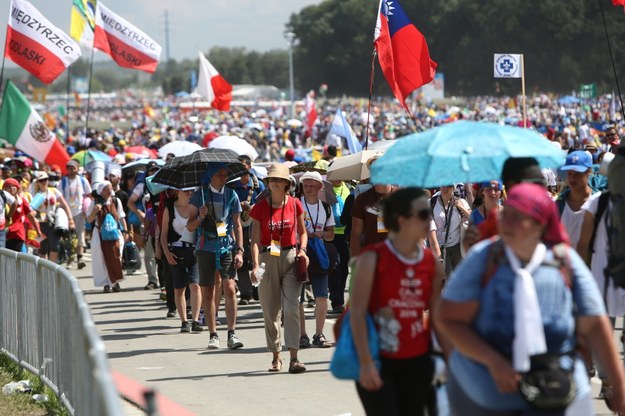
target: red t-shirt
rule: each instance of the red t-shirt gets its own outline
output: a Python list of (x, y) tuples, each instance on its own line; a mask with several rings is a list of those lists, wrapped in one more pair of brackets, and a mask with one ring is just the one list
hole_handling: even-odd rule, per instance
[(404, 359), (417, 357), (427, 353), (430, 345), (430, 331), (424, 320), (424, 311), (430, 308), (431, 293), (435, 272), (436, 261), (430, 249), (424, 249), (421, 257), (412, 261), (400, 258), (390, 246), (390, 242), (386, 241), (370, 246), (367, 251), (375, 251), (377, 255), (377, 262), (375, 278), (372, 288), (368, 311), (374, 319), (380, 336), (381, 356), (394, 359)]
[(251, 210), (250, 215), (252, 218), (259, 221), (261, 226), (261, 246), (269, 246), (272, 240), (279, 240), (281, 247), (295, 246), (297, 243), (297, 220), (303, 213), (303, 208), (300, 201), (289, 196), (284, 207), (280, 208), (271, 208), (268, 198), (264, 199), (256, 204)]
[(6, 237), (7, 240), (17, 240), (26, 241), (26, 234), (25, 227), (26, 217), (32, 210), (25, 198), (21, 197), (20, 196), (21, 202), (16, 208), (11, 219), (11, 224), (8, 229)]

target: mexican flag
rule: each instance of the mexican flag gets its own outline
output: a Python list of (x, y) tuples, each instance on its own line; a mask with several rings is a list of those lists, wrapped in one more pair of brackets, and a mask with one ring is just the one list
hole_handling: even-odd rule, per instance
[(9, 79), (5, 87), (0, 115), (0, 136), (18, 149), (26, 153), (39, 162), (44, 162), (49, 165), (58, 165), (64, 172), (66, 164), (70, 159), (64, 147), (46, 125), (39, 114), (35, 111), (27, 100)]

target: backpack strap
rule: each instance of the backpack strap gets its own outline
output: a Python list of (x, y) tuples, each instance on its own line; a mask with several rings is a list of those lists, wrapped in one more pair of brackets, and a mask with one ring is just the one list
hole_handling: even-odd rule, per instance
[(325, 210), (326, 218), (324, 226), (325, 229), (325, 223), (326, 225), (331, 215), (332, 207), (331, 209), (330, 205), (323, 201), (321, 201), (324, 209)]
[(557, 267), (566, 285), (569, 289), (572, 288), (573, 277), (573, 273), (572, 268), (570, 262), (568, 251), (568, 247), (565, 243), (561, 243), (552, 247), (552, 251), (554, 254), (554, 259)]
[(488, 247), (488, 251), (485, 266), (484, 272), (482, 276), (481, 283), (481, 287), (484, 288), (488, 285), (503, 262), (505, 258), (505, 255), (503, 241), (497, 237), (494, 236), (492, 244)]
[(439, 196), (437, 195), (430, 198), (430, 207), (433, 214), (434, 210), (434, 209), (438, 201)]
[(594, 217), (594, 224), (592, 233), (591, 238), (589, 244), (589, 252), (590, 254), (588, 263), (590, 264), (593, 255), (595, 251), (594, 248), (595, 239), (596, 239), (597, 230), (602, 218), (608, 207), (610, 198), (610, 191), (603, 191), (599, 198), (597, 211)]
[[(503, 242), (501, 239), (497, 238), (488, 249), (485, 270), (481, 280), (481, 287), (485, 288), (490, 282), (501, 265), (507, 262)], [(558, 269), (566, 285), (569, 289), (572, 287), (573, 277), (573, 273), (568, 252), (568, 245), (561, 243), (550, 248), (554, 254), (554, 261), (543, 261), (543, 265), (555, 267)]]

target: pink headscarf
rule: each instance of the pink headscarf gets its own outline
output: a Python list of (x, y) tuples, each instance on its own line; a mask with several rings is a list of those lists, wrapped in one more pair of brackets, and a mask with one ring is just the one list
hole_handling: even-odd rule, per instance
[(531, 183), (522, 183), (513, 187), (505, 201), (504, 206), (509, 206), (518, 210), (536, 221), (546, 227), (542, 239), (547, 246), (553, 246), (562, 243), (569, 244), (569, 239), (566, 231), (560, 221), (556, 205), (542, 186)]

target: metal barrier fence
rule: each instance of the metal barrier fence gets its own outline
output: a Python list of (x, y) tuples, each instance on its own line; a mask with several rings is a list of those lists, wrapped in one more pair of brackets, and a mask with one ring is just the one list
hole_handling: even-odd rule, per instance
[(40, 377), (45, 384), (56, 393), (70, 414), (82, 416), (115, 416), (123, 414), (121, 403), (109, 370), (104, 344), (97, 333), (88, 308), (76, 279), (63, 268), (53, 263), (31, 255), (0, 249), (0, 349), (21, 366)]

